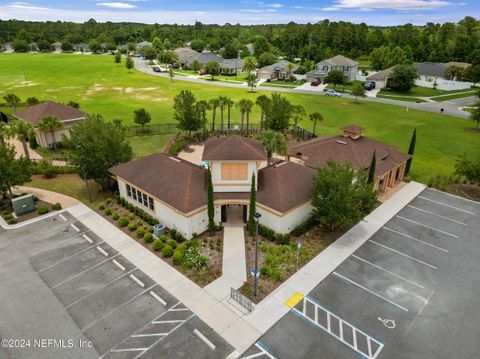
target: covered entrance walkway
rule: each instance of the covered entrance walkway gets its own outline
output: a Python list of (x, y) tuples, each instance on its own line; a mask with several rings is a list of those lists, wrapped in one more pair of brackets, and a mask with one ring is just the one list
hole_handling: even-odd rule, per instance
[(244, 226), (247, 220), (247, 205), (239, 204), (226, 204), (221, 206), (221, 221), (225, 227), (233, 227)]

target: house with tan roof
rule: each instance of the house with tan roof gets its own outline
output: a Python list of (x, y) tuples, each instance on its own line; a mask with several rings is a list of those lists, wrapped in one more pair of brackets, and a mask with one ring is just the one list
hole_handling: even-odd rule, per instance
[(266, 167), (267, 155), (261, 142), (254, 139), (236, 136), (210, 138), (205, 142), (202, 158), (204, 166), (200, 166), (167, 154), (159, 153), (112, 167), (110, 171), (118, 183), (120, 195), (133, 204), (141, 208), (158, 219), (160, 223), (180, 231), (185, 238), (192, 238), (193, 234), (205, 232), (208, 226), (207, 199), (207, 166), (211, 171), (214, 195), (215, 223), (224, 223), (239, 215), (236, 219), (246, 223), (249, 203), (252, 175), (256, 178), (257, 199), (256, 208), (262, 215), (262, 223), (280, 233), (287, 233), (306, 220), (311, 214), (310, 194), (312, 189), (312, 180), (315, 170), (306, 166), (291, 162), (282, 162)]
[[(37, 105), (32, 106), (18, 112), (12, 114), (12, 116), (20, 120), (30, 123), (34, 129), (38, 145), (42, 147), (51, 147), (54, 141), (54, 137), (57, 141), (64, 136), (69, 138), (71, 128), (76, 124), (86, 118), (86, 113), (80, 110), (67, 105), (50, 101), (46, 101)], [(63, 128), (54, 131), (54, 134), (40, 130), (38, 125), (42, 118), (46, 117), (51, 116), (55, 117), (63, 124)]]
[(342, 55), (337, 55), (333, 57), (325, 60), (323, 60), (316, 64), (314, 69), (306, 74), (307, 80), (312, 81), (316, 79), (323, 80), (331, 71), (335, 70), (343, 72), (345, 76), (347, 81), (355, 81), (358, 71), (358, 62), (357, 62)]
[(357, 170), (369, 171), (374, 151), (376, 155), (376, 162), (374, 186), (374, 190), (378, 190), (384, 193), (389, 188), (393, 187), (404, 178), (406, 163), (411, 156), (402, 152), (395, 146), (366, 137), (362, 135), (364, 128), (354, 125), (343, 127), (343, 135), (320, 137), (288, 147), (288, 158), (295, 158), (305, 165), (311, 168), (319, 168), (325, 165), (327, 162), (332, 160), (341, 164), (349, 163)]
[(281, 61), (274, 64), (263, 67), (257, 70), (257, 78), (261, 80), (289, 79), (292, 74), (297, 70), (299, 66), (290, 62), (286, 60)]

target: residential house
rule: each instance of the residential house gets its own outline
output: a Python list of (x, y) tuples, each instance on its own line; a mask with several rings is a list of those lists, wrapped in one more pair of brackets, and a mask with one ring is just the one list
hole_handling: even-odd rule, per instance
[(181, 47), (183, 48), (178, 48), (173, 51), (178, 56), (178, 60), (180, 64), (182, 67), (188, 64), (191, 64), (198, 56), (199, 54), (200, 53), (188, 47)]
[(73, 47), (76, 52), (88, 52), (90, 51), (89, 47), (87, 43), (80, 43), (73, 46)]
[(151, 47), (152, 46), (152, 42), (147, 41), (144, 41), (137, 43), (135, 47), (135, 48), (137, 52), (142, 49), (142, 48), (147, 46)]
[(297, 70), (299, 66), (290, 62), (286, 60), (281, 61), (276, 63), (268, 66), (266, 66), (257, 70), (257, 78), (260, 80), (267, 80), (287, 79)]
[(319, 168), (325, 165), (328, 161), (332, 160), (341, 164), (350, 163), (357, 170), (369, 171), (374, 151), (376, 155), (376, 161), (374, 185), (374, 190), (378, 190), (384, 193), (389, 188), (393, 187), (404, 178), (406, 163), (411, 156), (398, 150), (395, 146), (366, 137), (362, 135), (364, 128), (354, 125), (343, 127), (343, 135), (320, 137), (288, 147), (287, 159), (295, 158), (306, 166), (313, 168)]
[(468, 68), (470, 64), (455, 62), (445, 63), (423, 62), (421, 63), (417, 63), (413, 65), (416, 69), (419, 77), (414, 83), (418, 86), (436, 88), (442, 90), (453, 90), (470, 89), (473, 83), (469, 82), (453, 80), (447, 79), (446, 70), (451, 66), (456, 66), (464, 68)]
[(204, 51), (200, 53), (190, 48), (178, 48), (173, 51), (177, 54), (181, 66), (189, 68), (193, 65), (194, 61), (198, 61), (201, 68), (205, 68), (207, 63), (213, 61), (219, 63), (220, 67), (220, 71), (225, 74), (234, 74), (243, 70), (243, 59), (226, 59), (216, 54), (212, 53), (208, 51)]
[(58, 118), (63, 125), (63, 127), (54, 132), (55, 140), (60, 141), (64, 135), (68, 138), (70, 135), (70, 131), (73, 126), (86, 118), (86, 113), (78, 109), (59, 103), (48, 101), (29, 107), (21, 111), (12, 114), (12, 116), (20, 120), (30, 123), (34, 129), (38, 145), (42, 147), (51, 147), (53, 142), (53, 137), (51, 133), (42, 131), (38, 128), (38, 124), (45, 116), (52, 116)]
[(323, 80), (333, 70), (335, 70), (343, 72), (345, 76), (347, 81), (355, 81), (358, 71), (358, 62), (357, 62), (342, 55), (338, 55), (328, 59), (324, 60), (316, 64), (314, 70), (308, 72), (306, 77), (309, 82), (315, 79)]
[[(315, 171), (309, 167), (291, 162), (281, 162), (271, 166), (264, 167), (267, 157), (262, 143), (258, 140), (237, 136), (209, 138), (205, 144), (202, 159), (211, 171), (214, 195), (215, 222), (241, 221), (246, 222), (247, 218), (252, 178), (255, 174), (257, 192), (256, 199), (256, 210), (262, 214), (262, 223), (280, 233), (288, 233), (308, 218), (312, 210), (310, 202), (310, 193), (312, 189), (312, 179)], [(207, 170), (203, 167), (164, 153), (159, 153), (112, 167), (110, 171), (118, 183), (120, 195), (158, 219), (160, 223), (180, 231), (185, 238), (192, 238), (194, 233), (199, 234), (207, 230), (208, 224), (207, 199)]]
[(52, 47), (53, 51), (57, 53), (61, 53), (62, 51), (62, 43), (57, 41), (57, 42), (52, 43)]
[(392, 76), (395, 66), (392, 67), (387, 69), (385, 69), (380, 71), (372, 74), (367, 77), (366, 78), (367, 81), (374, 81), (375, 83), (375, 88), (378, 89), (386, 88), (388, 80)]
[(239, 58), (234, 58), (236, 59), (223, 59), (223, 60), (220, 64), (220, 68), (222, 73), (225, 74), (233, 74), (244, 71), (243, 70), (243, 60)]

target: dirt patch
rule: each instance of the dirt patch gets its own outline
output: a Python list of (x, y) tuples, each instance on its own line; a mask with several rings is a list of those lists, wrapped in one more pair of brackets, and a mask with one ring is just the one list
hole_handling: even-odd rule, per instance
[(20, 88), (27, 87), (38, 86), (39, 84), (39, 83), (32, 81), (23, 81), (19, 83), (12, 86), (10, 87), (13, 88)]
[(468, 128), (467, 130), (470, 132), (479, 133), (480, 133), (480, 128)]
[(461, 197), (477, 201), (480, 201), (480, 185), (464, 184), (449, 184), (447, 187), (447, 192), (454, 194)]

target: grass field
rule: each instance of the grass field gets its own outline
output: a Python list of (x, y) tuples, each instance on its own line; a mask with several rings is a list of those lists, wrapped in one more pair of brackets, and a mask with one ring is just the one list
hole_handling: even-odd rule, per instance
[[(243, 89), (213, 86), (207, 82), (200, 84), (177, 81), (149, 75), (135, 71), (129, 74), (123, 65), (117, 67), (110, 56), (53, 55), (5, 54), (0, 56), (0, 97), (7, 92), (14, 92), (24, 100), (30, 96), (35, 96), (42, 100), (50, 100), (64, 102), (71, 100), (79, 102), (83, 111), (101, 113), (107, 119), (120, 119), (127, 125), (133, 124), (133, 110), (140, 107), (146, 108), (152, 115), (152, 123), (173, 123), (173, 97), (182, 90), (190, 88), (198, 99), (210, 99), (221, 95), (229, 97), (236, 101), (242, 98), (254, 99), (264, 91), (251, 94), (247, 88)], [(319, 135), (339, 134), (340, 127), (354, 123), (366, 128), (365, 135), (383, 141), (397, 145), (403, 151), (407, 150), (413, 129), (417, 127), (417, 146), (411, 174), (414, 179), (425, 182), (437, 174), (449, 175), (452, 171), (457, 157), (463, 153), (475, 153), (480, 145), (480, 134), (470, 130), (473, 126), (473, 122), (432, 113), (413, 110), (406, 111), (404, 107), (362, 101), (360, 105), (353, 104), (353, 100), (306, 94), (293, 94), (289, 93), (284, 95), (294, 104), (301, 104), (310, 112), (319, 111), (326, 119), (316, 127)], [(133, 145), (136, 154), (143, 153), (159, 148), (161, 143), (148, 144), (146, 138), (138, 138)], [(232, 111), (232, 121), (239, 122), (240, 114), (235, 107)], [(258, 122), (259, 110), (256, 105), (251, 117), (253, 122)], [(312, 123), (306, 118), (301, 125), (311, 130)]]

